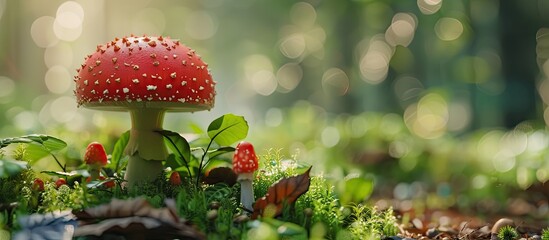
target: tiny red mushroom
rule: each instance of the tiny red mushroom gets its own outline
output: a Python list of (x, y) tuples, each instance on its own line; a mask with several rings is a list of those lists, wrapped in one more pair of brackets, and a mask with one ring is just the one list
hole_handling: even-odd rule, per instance
[(168, 154), (162, 137), (157, 131), (162, 129), (163, 118), (166, 111), (191, 112), (211, 109), (214, 105), (215, 89), (215, 83), (212, 79), (208, 66), (195, 51), (175, 40), (165, 37), (145, 36), (141, 37), (131, 36), (132, 37), (117, 38), (107, 44), (98, 46), (95, 52), (89, 55), (79, 69), (74, 79), (76, 84), (75, 93), (78, 105), (91, 109), (117, 111), (129, 111), (132, 119), (132, 127), (130, 133), (130, 138), (124, 153), (129, 156), (125, 177), (130, 187), (139, 183), (150, 182), (161, 175), (163, 170), (162, 160), (166, 159)]
[(91, 180), (95, 180), (99, 178), (101, 168), (107, 164), (107, 155), (103, 145), (97, 142), (91, 142), (87, 147), (86, 152), (84, 158), (85, 163), (88, 165), (89, 171), (91, 176)]
[(254, 176), (254, 172), (258, 169), (258, 159), (256, 155), (252, 144), (248, 142), (242, 141), (237, 146), (235, 150), (232, 163), (233, 163), (233, 170), (237, 176), (237, 180), (241, 186), (241, 203), (244, 208), (251, 211), (252, 209), (252, 205), (255, 199), (254, 197), (253, 188), (252, 184)]
[(36, 191), (44, 191), (44, 182), (43, 180), (39, 178), (35, 178), (32, 185), (32, 189)]
[(63, 185), (67, 185), (67, 183), (65, 179), (64, 178), (60, 178), (58, 179), (57, 179), (55, 183), (56, 187), (57, 188), (61, 187)]
[(182, 184), (182, 181), (179, 173), (175, 171), (171, 173), (169, 179), (170, 184), (174, 186), (178, 186)]

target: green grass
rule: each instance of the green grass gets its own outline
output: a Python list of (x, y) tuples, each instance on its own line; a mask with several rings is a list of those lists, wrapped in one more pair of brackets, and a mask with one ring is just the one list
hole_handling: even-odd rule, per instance
[[(48, 172), (53, 176), (44, 178), (45, 188), (41, 191), (32, 188), (33, 181), (38, 175), (32, 169), (27, 169), (14, 176), (3, 178), (0, 182), (0, 203), (18, 202), (16, 211), (2, 211), (2, 228), (13, 231), (18, 229), (15, 219), (20, 216), (36, 213), (46, 213), (61, 210), (81, 210), (109, 202), (113, 199), (126, 199), (144, 196), (153, 207), (165, 207), (165, 199), (175, 199), (177, 211), (180, 216), (191, 223), (210, 239), (286, 239), (339, 239), (343, 237), (353, 239), (368, 239), (396, 235), (396, 220), (391, 211), (381, 212), (363, 203), (358, 203), (342, 206), (334, 186), (337, 183), (327, 179), (322, 174), (310, 176), (310, 185), (308, 191), (299, 197), (293, 205), (284, 205), (282, 212), (278, 217), (267, 216), (254, 220), (250, 219), (249, 214), (239, 207), (240, 185), (228, 186), (224, 183), (197, 186), (186, 181), (180, 186), (172, 186), (163, 174), (151, 183), (129, 190), (120, 187), (123, 180), (114, 177), (116, 184), (114, 188), (107, 188), (98, 183), (83, 183), (84, 177), (76, 177), (67, 185), (56, 187), (54, 181), (65, 173)], [(281, 151), (270, 150), (260, 157), (260, 170), (256, 172), (256, 177), (253, 184), (256, 199), (265, 195), (271, 185), (282, 179), (304, 173), (309, 167), (294, 159), (288, 159), (281, 155)], [(21, 145), (14, 149), (12, 155), (15, 159), (22, 160), (26, 159), (26, 148)]]

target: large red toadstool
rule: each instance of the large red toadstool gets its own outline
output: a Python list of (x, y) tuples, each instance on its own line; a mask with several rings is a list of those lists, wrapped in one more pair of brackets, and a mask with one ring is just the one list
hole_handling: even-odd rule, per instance
[(75, 77), (76, 88), (75, 93), (79, 106), (99, 110), (130, 111), (132, 125), (129, 141), (124, 153), (129, 156), (125, 177), (130, 187), (140, 183), (152, 181), (162, 173), (162, 160), (167, 159), (167, 151), (161, 135), (155, 131), (162, 129), (163, 118), (166, 111), (192, 112), (211, 109), (214, 105), (215, 89), (215, 83), (212, 78), (207, 65), (195, 51), (175, 40), (165, 37), (144, 36), (140, 37), (132, 36), (114, 40), (104, 45), (99, 45), (94, 53), (88, 55)]
[(237, 146), (235, 150), (232, 163), (234, 173), (237, 174), (237, 180), (241, 186), (241, 203), (244, 208), (251, 211), (252, 209), (252, 205), (255, 200), (253, 190), (253, 181), (254, 173), (258, 168), (258, 159), (256, 155), (252, 144), (248, 142), (242, 141)]

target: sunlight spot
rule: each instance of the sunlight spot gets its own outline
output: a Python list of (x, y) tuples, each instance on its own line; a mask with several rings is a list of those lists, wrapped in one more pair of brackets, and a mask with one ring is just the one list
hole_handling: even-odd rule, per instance
[[(133, 14), (128, 17), (132, 17), (131, 28), (132, 32), (137, 33), (146, 33), (150, 34), (155, 33), (161, 33), (165, 31), (166, 25), (166, 17), (163, 11), (156, 8), (145, 8)], [(192, 14), (188, 15), (186, 20), (181, 22), (188, 25), (192, 19)], [(195, 37), (190, 33), (188, 34), (192, 37)]]
[(496, 171), (504, 173), (509, 171), (515, 167), (516, 161), (516, 160), (512, 153), (511, 153), (506, 150), (502, 150), (496, 154), (492, 159), (493, 166)]
[(218, 28), (218, 24), (217, 20), (212, 15), (205, 11), (194, 11), (186, 17), (185, 28), (188, 34), (195, 39), (202, 40), (210, 39), (212, 37), (216, 34)]
[(455, 40), (461, 36), (464, 30), (463, 24), (457, 19), (453, 18), (444, 17), (444, 18), (439, 19), (435, 25), (435, 32), (438, 38), (444, 41), (450, 41)]
[(384, 41), (374, 38), (370, 43), (370, 45), (366, 53), (361, 59), (359, 65), (362, 77), (364, 81), (374, 84), (378, 84), (385, 80), (387, 76), (389, 67), (389, 63), (391, 59), (394, 52), (394, 49)]
[(385, 33), (385, 38), (388, 43), (393, 46), (400, 45), (406, 47), (412, 42), (417, 24), (416, 16), (412, 14), (408, 13), (397, 13), (393, 18), (392, 23), (387, 29)]
[(68, 44), (63, 42), (59, 42), (53, 46), (47, 47), (44, 52), (44, 61), (47, 67), (51, 68), (57, 65), (62, 66), (66, 68), (71, 68), (73, 65), (73, 51), (72, 47)]
[(324, 128), (324, 129), (321, 134), (321, 141), (324, 146), (328, 148), (334, 147), (335, 146), (339, 143), (340, 139), (340, 134), (337, 128), (329, 126), (329, 127)]
[(393, 195), (396, 199), (401, 200), (407, 199), (411, 197), (411, 194), (409, 184), (405, 183), (398, 183), (395, 187), (393, 191)]
[(62, 4), (58, 7), (55, 20), (53, 25), (53, 29), (56, 36), (58, 38), (65, 41), (73, 41), (79, 38), (82, 32), (82, 26), (84, 18), (84, 11), (81, 5), (73, 1), (69, 1)]
[(65, 96), (63, 96), (56, 99), (51, 102), (50, 111), (50, 113), (54, 120), (61, 123), (65, 123), (70, 121), (73, 119), (77, 109), (76, 108), (76, 104), (74, 104), (74, 99), (71, 97)]
[(13, 123), (15, 127), (24, 131), (28, 131), (34, 129), (32, 128), (36, 128), (37, 124), (38, 123), (36, 114), (30, 111), (23, 111), (19, 113), (13, 118)]
[(346, 94), (349, 89), (349, 80), (346, 73), (342, 70), (338, 68), (330, 68), (323, 74), (322, 81), (322, 87), (325, 93), (331, 95), (342, 96)]
[(281, 92), (289, 92), (293, 90), (298, 86), (302, 79), (303, 75), (303, 71), (300, 65), (299, 65), (295, 63), (288, 63), (283, 65), (283, 66), (279, 68), (276, 74), (276, 78), (278, 82), (278, 85), (282, 88)]
[(285, 56), (291, 59), (295, 59), (300, 57), (301, 56), (305, 53), (306, 47), (305, 37), (301, 34), (296, 33), (288, 36), (283, 39), (280, 44), (280, 52)]
[(516, 176), (517, 183), (520, 188), (524, 190), (531, 186), (534, 179), (531, 177), (528, 169), (524, 167), (518, 167), (517, 171)]
[(11, 95), (14, 91), (16, 86), (14, 81), (13, 80), (9, 78), (4, 76), (0, 76), (0, 98), (6, 97)]
[(294, 4), (290, 10), (290, 17), (293, 23), (299, 26), (306, 28), (311, 26), (315, 23), (317, 15), (315, 8), (310, 4), (305, 2), (299, 2)]
[(472, 180), (472, 187), (476, 189), (481, 189), (487, 186), (488, 184), (488, 179), (486, 176), (482, 175), (476, 175)]
[(540, 168), (536, 171), (536, 176), (539, 182), (544, 183), (548, 181), (549, 181), (549, 167), (543, 168), (544, 167)]
[(280, 125), (282, 123), (283, 119), (283, 114), (281, 110), (277, 108), (271, 108), (266, 112), (265, 117), (265, 124), (270, 127), (276, 127)]
[(276, 89), (278, 84), (274, 75), (271, 71), (262, 70), (257, 72), (253, 75), (253, 76), (251, 80), (253, 85), (253, 89), (259, 94), (263, 95), (264, 96), (268, 96), (272, 94)]
[(47, 70), (45, 77), (45, 82), (46, 86), (50, 92), (57, 94), (62, 94), (69, 90), (71, 86), (71, 77), (67, 69), (61, 66), (55, 66)]
[(44, 48), (55, 45), (59, 40), (53, 30), (53, 27), (55, 19), (50, 16), (43, 16), (38, 18), (32, 23), (30, 31), (32, 39), (37, 46)]
[(419, 9), (422, 13), (426, 15), (430, 15), (435, 13), (439, 11), (442, 6), (442, 0), (417, 0), (417, 4)]

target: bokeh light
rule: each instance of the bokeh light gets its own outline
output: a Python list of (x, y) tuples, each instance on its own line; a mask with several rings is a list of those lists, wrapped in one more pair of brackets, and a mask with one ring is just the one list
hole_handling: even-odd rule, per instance
[(286, 63), (278, 69), (276, 74), (276, 78), (281, 89), (280, 92), (289, 92), (294, 90), (298, 86), (301, 81), (303, 77), (303, 71), (299, 64), (293, 63)]
[(217, 31), (218, 26), (217, 19), (213, 16), (207, 12), (203, 11), (196, 11), (191, 13), (186, 17), (185, 26), (186, 32), (193, 38), (199, 40), (205, 40), (210, 38), (214, 36)]
[(441, 95), (434, 93), (429, 93), (421, 98), (417, 104), (413, 104), (406, 108), (404, 115), (405, 123), (411, 131), (422, 138), (431, 139), (437, 138), (441, 136), (446, 132), (449, 115), (447, 102)]
[(322, 86), (325, 93), (333, 95), (341, 96), (346, 94), (349, 89), (349, 80), (347, 74), (342, 70), (338, 68), (331, 68), (324, 72), (322, 79)]
[(423, 14), (430, 15), (435, 13), (439, 11), (442, 6), (443, 1), (441, 0), (417, 0), (417, 5), (419, 9)]
[(56, 37), (62, 40), (67, 41), (73, 41), (79, 38), (82, 33), (82, 26), (84, 19), (84, 11), (82, 7), (79, 3), (72, 1), (67, 1), (59, 6), (57, 10), (56, 16), (53, 25), (53, 30)]
[(435, 28), (435, 32), (438, 38), (444, 41), (452, 41), (458, 39), (463, 33), (464, 29), (463, 25), (459, 20), (455, 18), (444, 17), (439, 19), (436, 23)]
[(52, 16), (43, 16), (38, 18), (32, 23), (30, 31), (31, 36), (35, 44), (40, 47), (45, 48), (55, 45), (59, 40), (54, 32), (53, 27), (55, 20)]
[(369, 48), (360, 61), (360, 68), (362, 79), (368, 83), (377, 84), (385, 80), (387, 76), (389, 67), (389, 63), (394, 52), (394, 49), (385, 42), (376, 37), (371, 40)]

